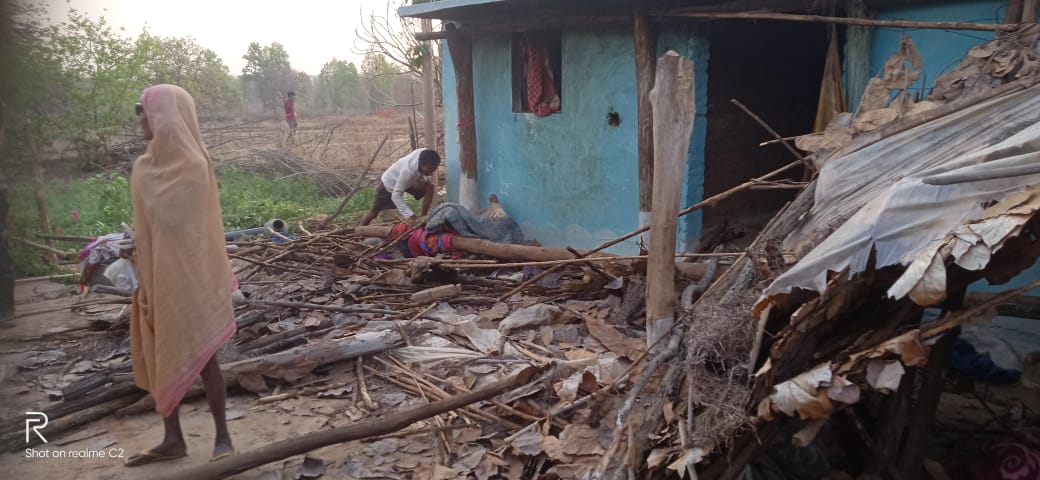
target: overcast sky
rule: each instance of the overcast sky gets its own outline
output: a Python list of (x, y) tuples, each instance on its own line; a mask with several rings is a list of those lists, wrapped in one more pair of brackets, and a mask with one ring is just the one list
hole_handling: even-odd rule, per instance
[(396, 16), (395, 10), (402, 0), (172, 0), (162, 2), (150, 0), (60, 0), (47, 0), (52, 22), (66, 19), (69, 5), (96, 18), (102, 15), (114, 26), (125, 28), (127, 36), (136, 36), (145, 26), (153, 34), (162, 36), (193, 37), (203, 46), (215, 51), (235, 75), (240, 74), (245, 62), (242, 58), (250, 42), (258, 42), (264, 46), (277, 41), (285, 46), (293, 67), (313, 75), (318, 74), (325, 63), (334, 57), (356, 62), (360, 67), (360, 56), (353, 53), (356, 38), (355, 31), (360, 24), (361, 12), (385, 14), (388, 2), (392, 7), (390, 14)]

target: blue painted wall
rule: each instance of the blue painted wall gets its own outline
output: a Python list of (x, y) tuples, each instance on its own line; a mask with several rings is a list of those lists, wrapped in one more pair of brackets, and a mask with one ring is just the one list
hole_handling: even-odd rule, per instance
[[(921, 78), (912, 86), (913, 92), (919, 92), (923, 88), (930, 88), (938, 76), (956, 66), (969, 49), (990, 40), (993, 36), (992, 32), (970, 31), (950, 31), (942, 30), (878, 28), (874, 34), (871, 60), (872, 70), (876, 74), (883, 70), (885, 60), (898, 50), (901, 36), (908, 35), (912, 37), (915, 45), (922, 57), (924, 64)], [(884, 9), (878, 12), (878, 18), (885, 20), (934, 21), (957, 21), (979, 23), (1002, 23), (1006, 11), (1007, 1), (980, 1), (976, 2), (960, 2), (941, 5), (911, 6)]]
[[(507, 212), (523, 227), (525, 235), (549, 246), (592, 247), (638, 228), (637, 108), (634, 47), (631, 29), (600, 31), (566, 31), (562, 37), (562, 112), (545, 117), (512, 112), (510, 37), (505, 34), (475, 39), (473, 48), (474, 94), (478, 158), (478, 183), (483, 207), (489, 194), (497, 194)], [(683, 197), (684, 206), (700, 200), (703, 192), (703, 149), (705, 132), (707, 41), (698, 34), (676, 32), (662, 35), (661, 53), (670, 47), (685, 55), (693, 56), (697, 67), (698, 119), (691, 146)], [(459, 174), (458, 147), (453, 129), (449, 127), (446, 146), (449, 199), (456, 200)], [(444, 88), (446, 125), (453, 126), (458, 122), (455, 94), (455, 77), (445, 48)], [(700, 227), (699, 215), (689, 215), (680, 225), (679, 244), (692, 238), (695, 243)], [(634, 253), (639, 246), (633, 240), (610, 249), (615, 253)], [(607, 113), (617, 112), (622, 120), (617, 128), (607, 125)]]

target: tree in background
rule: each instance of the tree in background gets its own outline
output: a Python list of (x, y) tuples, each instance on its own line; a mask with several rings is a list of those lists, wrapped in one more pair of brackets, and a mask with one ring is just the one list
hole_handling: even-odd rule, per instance
[(375, 51), (369, 51), (364, 57), (361, 67), (361, 77), (368, 104), (372, 110), (398, 105), (394, 98), (394, 85), (398, 76), (402, 74), (401, 69), (396, 65), (387, 60), (385, 56)]
[[(435, 96), (437, 105), (442, 104), (441, 91), (441, 59), (438, 42), (421, 42), (415, 39), (413, 32), (420, 30), (421, 20), (410, 18), (403, 18), (391, 13), (390, 2), (384, 14), (361, 14), (361, 26), (356, 32), (354, 52), (360, 55), (367, 55), (373, 53), (381, 55), (398, 69), (402, 74), (411, 73), (407, 78), (416, 78), (421, 75), (423, 55), (428, 52), (432, 54)], [(430, 0), (411, 0), (412, 4), (425, 3)], [(426, 20), (427, 24), (432, 30), (433, 24)], [(406, 0), (401, 2), (398, 6), (406, 4)]]
[(200, 114), (209, 114), (227, 111), (237, 106), (240, 100), (234, 77), (230, 75), (227, 67), (215, 52), (200, 45), (192, 38), (178, 38), (153, 36), (146, 31), (137, 38), (136, 47), (138, 52), (144, 59), (144, 73), (148, 84), (159, 84), (163, 83), (176, 84), (191, 93), (195, 100)]
[(129, 38), (116, 32), (103, 17), (92, 19), (71, 8), (68, 20), (46, 29), (43, 48), (59, 61), (66, 81), (64, 86), (69, 98), (68, 108), (64, 109), (60, 118), (64, 136), (72, 140), (81, 161), (86, 163), (103, 164), (107, 162), (107, 141), (109, 137), (121, 131), (124, 124), (133, 117), (133, 106), (146, 83), (145, 66), (146, 59)]
[(288, 54), (282, 45), (276, 42), (268, 46), (262, 46), (258, 43), (254, 42), (249, 45), (247, 52), (242, 58), (248, 62), (242, 71), (243, 79), (259, 97), (264, 112), (279, 112), (285, 95), (289, 91), (295, 91), (299, 100), (306, 101), (310, 87), (310, 77), (303, 72), (297, 72), (292, 69)]
[(356, 66), (353, 62), (348, 62), (334, 58), (323, 66), (322, 70), (318, 77), (318, 84), (322, 108), (331, 111), (338, 112), (358, 108), (361, 104), (361, 84), (360, 75)]

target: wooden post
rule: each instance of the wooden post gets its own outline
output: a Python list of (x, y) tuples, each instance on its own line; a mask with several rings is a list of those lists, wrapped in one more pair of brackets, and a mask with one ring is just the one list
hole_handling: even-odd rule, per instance
[[(653, 119), (650, 98), (650, 92), (653, 87), (656, 65), (657, 34), (655, 26), (649, 22), (642, 5), (637, 5), (634, 9), (634, 35), (637, 89), (638, 115), (637, 119), (638, 149), (639, 213), (639, 227), (646, 227), (650, 225), (650, 214), (652, 206), (652, 197), (654, 158), (653, 131)], [(649, 243), (649, 236), (645, 234), (640, 238), (645, 243)]]
[(661, 349), (667, 342), (657, 341), (669, 334), (674, 321), (675, 297), (675, 265), (673, 260), (676, 244), (677, 217), (680, 205), (685, 166), (691, 139), (695, 114), (693, 66), (691, 61), (670, 50), (658, 60), (654, 87), (650, 93), (653, 112), (654, 136), (653, 213), (651, 221), (651, 241), (648, 254), (646, 306), (647, 332), (647, 344)]
[(1036, 0), (1022, 0), (1022, 10), (1021, 23), (1037, 23), (1038, 5), (1040, 5), (1040, 1)]
[[(437, 133), (435, 129), (435, 110), (434, 105), (435, 101), (434, 82), (435, 74), (433, 64), (433, 42), (427, 42), (422, 64), (422, 82), (423, 87), (422, 96), (423, 128), (422, 132), (423, 146), (430, 149), (437, 150)], [(422, 32), (432, 32), (432, 19), (421, 19)], [(439, 175), (435, 172), (433, 176), (433, 182), (436, 190), (439, 185)]]
[(461, 33), (453, 24), (447, 24), (446, 29), (447, 39), (456, 78), (456, 95), (458, 107), (458, 129), (460, 149), (460, 170), (459, 203), (471, 210), (479, 209), (479, 196), (477, 180), (477, 151), (475, 127), (472, 58), (472, 37)]
[[(15, 306), (14, 295), (15, 278), (13, 262), (10, 256), (6, 239), (7, 231), (8, 203), (7, 198), (8, 188), (5, 168), (0, 168), (0, 320), (13, 315)], [(4, 134), (4, 103), (0, 99), (0, 146), (3, 146)], [(3, 159), (0, 159), (0, 165), (4, 165)]]
[[(33, 165), (34, 179), (34, 194), (41, 225), (41, 231), (45, 234), (51, 234), (52, 232), (46, 200), (44, 193), (44, 175), (41, 155), (34, 142), (30, 139), (29, 147)], [(49, 253), (49, 259), (54, 265), (58, 265), (58, 257), (53, 253)], [(51, 248), (55, 248), (54, 241), (49, 242)]]
[(1005, 24), (1010, 24), (1019, 23), (1022, 17), (1023, 11), (1023, 0), (1009, 0), (1004, 21)]

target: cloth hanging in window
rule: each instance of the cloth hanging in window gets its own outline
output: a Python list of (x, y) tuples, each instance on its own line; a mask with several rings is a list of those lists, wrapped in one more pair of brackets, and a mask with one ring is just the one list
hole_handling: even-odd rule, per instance
[(531, 112), (539, 116), (546, 116), (560, 111), (560, 99), (555, 87), (554, 75), (551, 60), (545, 40), (538, 34), (525, 34), (524, 39), (524, 59), (526, 74), (526, 92), (528, 105)]

